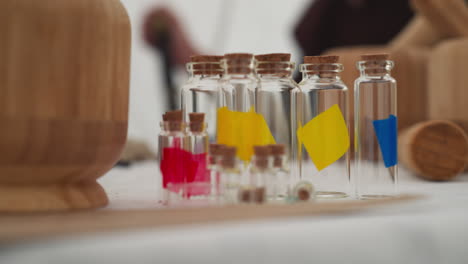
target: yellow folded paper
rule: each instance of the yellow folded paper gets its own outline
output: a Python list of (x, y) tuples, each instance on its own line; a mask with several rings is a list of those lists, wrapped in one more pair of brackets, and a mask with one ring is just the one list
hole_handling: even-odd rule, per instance
[(339, 106), (336, 104), (325, 111), (321, 113), (311, 120), (305, 125), (297, 130), (297, 135), (301, 146), (304, 143), (305, 148), (316, 167), (320, 171), (336, 161), (344, 155), (349, 148), (350, 142), (348, 130), (345, 120), (340, 110)]
[(237, 147), (237, 154), (240, 159), (246, 161), (250, 160), (253, 153), (253, 146), (260, 145), (275, 144), (275, 140), (272, 135), (264, 118), (262, 115), (257, 113), (252, 109), (248, 112), (231, 111), (226, 107), (218, 108), (217, 115), (217, 143)]

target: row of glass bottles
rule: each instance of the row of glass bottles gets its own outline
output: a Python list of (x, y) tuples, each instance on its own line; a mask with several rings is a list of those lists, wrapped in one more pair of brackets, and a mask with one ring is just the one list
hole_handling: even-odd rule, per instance
[[(348, 89), (341, 80), (339, 75), (343, 68), (338, 62), (338, 56), (306, 56), (300, 69), (304, 76), (298, 86), (291, 77), (295, 66), (290, 60), (290, 54), (268, 54), (254, 56), (245, 52), (221, 56), (193, 56), (187, 68), (192, 75), (182, 91), (182, 104), (185, 119), (189, 112), (205, 112), (211, 126), (208, 134), (211, 141), (238, 147), (238, 155), (245, 165), (240, 169), (245, 170), (253, 152), (253, 146), (277, 143), (286, 145), (286, 154), (291, 160), (290, 177), (298, 181), (299, 179), (312, 182), (316, 188), (318, 198), (344, 198), (351, 194), (351, 183), (348, 149), (350, 145), (348, 107)], [(389, 75), (393, 64), (387, 57), (378, 55), (365, 57), (357, 64), (362, 74), (355, 82), (355, 107), (354, 111), (355, 131), (354, 139), (355, 157), (355, 167), (354, 176), (358, 198), (370, 198), (393, 194), (397, 176), (396, 159), (396, 81)], [(239, 122), (242, 126), (230, 121), (244, 118), (248, 121)], [(260, 114), (261, 120), (257, 118), (249, 113)], [(260, 123), (266, 122), (266, 130)]]

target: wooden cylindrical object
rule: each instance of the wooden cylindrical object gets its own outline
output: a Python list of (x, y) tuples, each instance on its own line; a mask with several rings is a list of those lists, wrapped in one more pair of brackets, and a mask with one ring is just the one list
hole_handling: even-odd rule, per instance
[(111, 168), (117, 160), (125, 143), (127, 131), (130, 52), (130, 23), (126, 12), (119, 0), (2, 0), (0, 4), (0, 203), (0, 212), (11, 211), (18, 212), (91, 208), (107, 205), (108, 201), (106, 194), (96, 180)]
[(468, 154), (468, 138), (464, 130), (455, 123), (450, 121), (433, 120), (431, 121), (421, 122), (400, 133), (399, 140), (399, 160), (407, 167), (421, 177), (428, 180), (439, 181), (451, 180), (463, 171), (465, 167)]

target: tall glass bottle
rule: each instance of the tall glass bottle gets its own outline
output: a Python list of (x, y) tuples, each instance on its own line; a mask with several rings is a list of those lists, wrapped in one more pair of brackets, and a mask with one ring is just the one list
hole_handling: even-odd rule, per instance
[[(298, 87), (297, 83), (292, 78), (292, 74), (295, 68), (295, 64), (290, 61), (291, 55), (287, 53), (274, 53), (270, 54), (255, 55), (257, 61), (256, 66), (256, 72), (259, 79), (259, 85), (256, 90), (256, 98), (255, 106), (257, 113), (262, 114), (276, 143), (284, 146), (286, 158), (291, 159), (293, 163), (296, 162), (295, 155), (293, 155), (292, 150), (297, 140), (296, 133), (292, 128), (292, 117), (296, 116), (296, 109), (291, 107), (291, 103), (292, 91)], [(297, 171), (294, 175), (298, 176)], [(288, 173), (292, 172), (288, 169)]]
[(213, 142), (216, 140), (216, 111), (220, 105), (220, 101), (218, 83), (221, 78), (223, 71), (220, 62), (223, 56), (197, 55), (191, 57), (191, 62), (187, 64), (187, 69), (190, 75), (190, 76), (186, 84), (182, 87), (181, 96), (181, 106), (184, 113), (184, 121), (188, 123), (190, 112), (205, 113), (205, 122), (209, 124), (207, 131), (210, 141)]
[(354, 173), (357, 197), (361, 199), (368, 199), (392, 196), (396, 194), (397, 177), (398, 173), (397, 162), (397, 88), (395, 79), (389, 74), (394, 65), (392, 61), (388, 60), (388, 54), (375, 54), (373, 55), (362, 55), (362, 61), (357, 62), (357, 66), (360, 71), (360, 76), (355, 82), (355, 114), (355, 168)]
[(302, 180), (310, 181), (316, 189), (316, 198), (323, 199), (346, 198), (350, 193), (350, 175), (348, 151), (349, 147), (348, 104), (348, 88), (341, 80), (339, 74), (343, 69), (343, 65), (338, 63), (339, 56), (306, 56), (300, 69), (303, 75), (303, 79), (299, 84), (300, 90), (293, 90), (293, 99), (297, 113), (295, 123), (298, 135), (302, 133), (302, 138), (298, 138), (297, 149), (298, 162), (296, 165), (300, 173)]

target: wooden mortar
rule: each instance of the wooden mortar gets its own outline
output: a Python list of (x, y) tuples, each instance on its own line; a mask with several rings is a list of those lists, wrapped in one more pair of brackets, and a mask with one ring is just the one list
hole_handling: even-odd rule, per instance
[(0, 212), (20, 212), (93, 208), (106, 205), (109, 201), (103, 189), (95, 180), (112, 168), (118, 159), (126, 140), (127, 130), (130, 52), (130, 23), (125, 9), (118, 0), (5, 0), (0, 2), (0, 173)]

